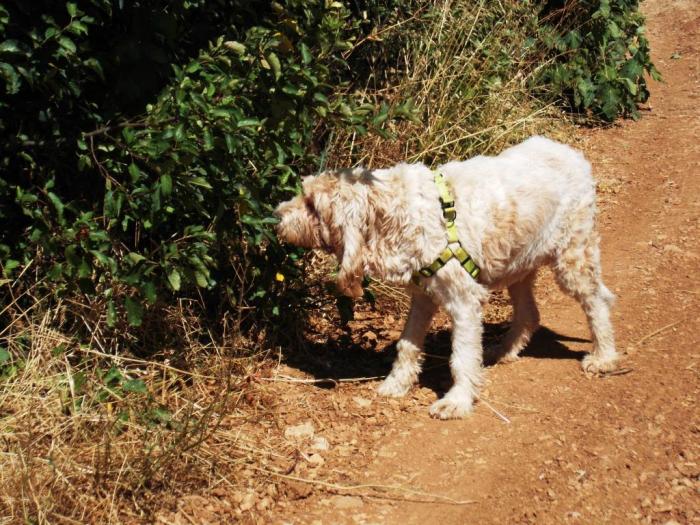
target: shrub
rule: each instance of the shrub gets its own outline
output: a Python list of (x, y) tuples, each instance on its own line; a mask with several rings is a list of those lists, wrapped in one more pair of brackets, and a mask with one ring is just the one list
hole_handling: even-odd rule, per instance
[(541, 14), (544, 22), (541, 32), (541, 38), (549, 53), (554, 56), (554, 64), (543, 69), (539, 82), (544, 82), (556, 98), (564, 95), (573, 109), (590, 113), (607, 121), (612, 121), (619, 117), (629, 115), (636, 119), (639, 115), (637, 104), (647, 101), (649, 94), (644, 74), (649, 74), (654, 80), (659, 80), (660, 76), (650, 59), (649, 43), (645, 35), (644, 17), (638, 10), (639, 0), (615, 0), (583, 1), (550, 0)]
[[(273, 204), (294, 191), (300, 171), (315, 171), (319, 154), (309, 148), (312, 137), (339, 123), (363, 133), (390, 118), (387, 108), (356, 104), (342, 93), (353, 77), (341, 53), (352, 48), (363, 21), (339, 2), (320, 3), (290, 0), (252, 14), (248, 2), (229, 2), (227, 11), (237, 16), (215, 17), (218, 7), (202, 2), (174, 3), (163, 13), (156, 2), (136, 2), (131, 8), (115, 7), (107, 0), (80, 5), (70, 2), (60, 9), (50, 2), (2, 9), (2, 28), (7, 38), (0, 46), (7, 98), (1, 107), (3, 132), (14, 137), (2, 150), (0, 254), (6, 278), (17, 267), (31, 263), (45, 272), (56, 296), (78, 293), (98, 300), (90, 306), (104, 312), (111, 327), (124, 318), (131, 326), (141, 325), (145, 310), (176, 293), (187, 294), (220, 286), (227, 303), (234, 306), (244, 302), (257, 305), (257, 320), (278, 313), (278, 303), (264, 300), (290, 270), (281, 268), (287, 256), (276, 244), (271, 232)], [(183, 59), (201, 41), (187, 23), (203, 15), (214, 31), (227, 33), (167, 74), (163, 66)], [(160, 46), (144, 41), (143, 17), (151, 16), (160, 30)], [(128, 36), (110, 57), (104, 35), (115, 35), (126, 26)], [(168, 83), (142, 114), (132, 110), (135, 101), (144, 101), (166, 79)], [(133, 86), (142, 81), (141, 66), (124, 67), (129, 58), (145, 67), (152, 63), (154, 71), (146, 75), (144, 94)]]

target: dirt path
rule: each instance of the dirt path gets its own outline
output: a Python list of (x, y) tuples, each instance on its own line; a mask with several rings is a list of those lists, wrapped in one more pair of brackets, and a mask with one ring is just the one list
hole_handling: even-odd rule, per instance
[[(376, 398), (372, 391), (376, 382), (343, 384), (331, 390), (302, 385), (308, 392), (293, 402), (303, 403), (316, 433), (330, 442), (309, 450), (310, 466), (295, 470), (290, 477), (331, 481), (335, 484), (397, 486), (402, 488), (365, 487), (331, 493), (317, 485), (289, 480), (290, 501), (274, 511), (276, 523), (462, 523), (700, 523), (700, 412), (696, 406), (700, 390), (699, 313), (700, 221), (700, 3), (693, 0), (665, 2), (650, 0), (644, 4), (655, 61), (666, 82), (652, 85), (651, 111), (645, 111), (642, 120), (605, 130), (584, 132), (584, 145), (600, 181), (604, 274), (609, 287), (619, 296), (614, 313), (618, 347), (627, 353), (623, 365), (631, 372), (602, 379), (585, 378), (577, 362), (590, 345), (585, 319), (577, 305), (554, 289), (550, 275), (540, 276), (538, 296), (544, 327), (519, 363), (490, 367), (483, 399), (470, 419), (440, 423), (429, 418), (427, 409), (450, 375), (438, 359), (409, 400), (392, 401)], [(400, 321), (376, 316), (385, 329), (378, 337), (393, 337)], [(297, 409), (281, 417), (291, 427), (304, 421)], [(445, 347), (446, 333), (438, 326), (431, 340), (436, 347)], [(371, 372), (358, 357), (358, 373)], [(500, 326), (490, 326), (489, 333), (499, 332)]]

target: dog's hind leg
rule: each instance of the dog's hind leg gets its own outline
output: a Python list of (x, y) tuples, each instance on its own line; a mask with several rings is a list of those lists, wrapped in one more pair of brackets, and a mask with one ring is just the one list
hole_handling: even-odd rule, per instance
[(533, 292), (533, 287), (536, 276), (536, 271), (529, 274), (522, 280), (509, 286), (508, 290), (513, 308), (513, 315), (511, 325), (499, 347), (498, 356), (499, 360), (509, 362), (517, 360), (520, 352), (524, 349), (529, 342), (532, 335), (539, 326), (539, 314)]
[(561, 251), (553, 265), (555, 277), (560, 287), (580, 303), (586, 315), (593, 340), (593, 351), (582, 360), (582, 368), (589, 373), (604, 373), (614, 370), (619, 356), (615, 348), (613, 329), (610, 318), (610, 308), (614, 300), (614, 296), (603, 283), (601, 275), (599, 243), (599, 239), (594, 230), (585, 234), (577, 231), (568, 246)]
[(421, 369), (422, 353), (425, 336), (437, 307), (433, 301), (425, 294), (420, 291), (415, 291), (412, 297), (411, 307), (406, 324), (397, 344), (397, 356), (393, 364), (391, 372), (379, 386), (377, 390), (380, 395), (395, 397), (403, 397), (416, 382)]

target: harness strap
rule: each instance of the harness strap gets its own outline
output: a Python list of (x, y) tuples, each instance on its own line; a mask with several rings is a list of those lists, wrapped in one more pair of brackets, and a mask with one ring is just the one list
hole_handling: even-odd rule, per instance
[(434, 262), (414, 273), (413, 280), (417, 283), (420, 277), (431, 277), (451, 259), (456, 258), (462, 266), (472, 278), (477, 279), (481, 269), (476, 264), (468, 253), (462, 246), (458, 236), (457, 228), (455, 223), (456, 217), (455, 201), (450, 188), (447, 182), (442, 174), (436, 171), (434, 177), (434, 181), (438, 189), (444, 218), (446, 222), (447, 241), (448, 245), (440, 254)]

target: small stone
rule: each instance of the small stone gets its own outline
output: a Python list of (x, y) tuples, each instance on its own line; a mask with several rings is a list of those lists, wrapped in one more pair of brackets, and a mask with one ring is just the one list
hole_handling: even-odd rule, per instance
[(362, 339), (367, 341), (371, 343), (376, 343), (377, 339), (378, 338), (376, 333), (370, 330), (369, 330), (362, 334)]
[(257, 510), (261, 511), (265, 510), (270, 507), (272, 502), (270, 498), (266, 497), (262, 499), (257, 503), (256, 508)]
[(366, 408), (371, 406), (372, 402), (370, 399), (363, 398), (358, 396), (354, 396), (353, 399), (356, 404), (361, 408)]
[(289, 498), (294, 500), (299, 499), (303, 499), (308, 497), (312, 494), (313, 489), (311, 484), (298, 481), (291, 480), (285, 483), (286, 487), (286, 492)]
[(315, 467), (322, 466), (325, 462), (324, 458), (321, 455), (317, 454), (312, 454), (309, 458), (308, 460), (309, 464)]
[(318, 451), (326, 451), (330, 448), (328, 440), (322, 436), (316, 436), (311, 444), (311, 448)]
[(285, 438), (294, 441), (302, 441), (313, 438), (315, 430), (313, 424), (310, 422), (306, 422), (299, 425), (294, 426), (290, 426), (286, 428), (284, 434)]
[(240, 510), (245, 511), (252, 509), (256, 502), (256, 494), (253, 492), (248, 492), (244, 497), (242, 501), (239, 506)]

